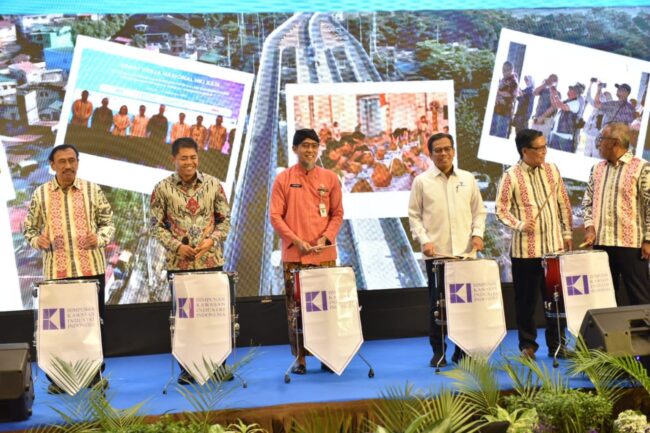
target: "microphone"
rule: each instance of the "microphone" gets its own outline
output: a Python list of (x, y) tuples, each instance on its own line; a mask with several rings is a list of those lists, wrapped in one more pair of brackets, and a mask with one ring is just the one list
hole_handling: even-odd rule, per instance
[(181, 243), (184, 245), (188, 245), (190, 244), (189, 239), (187, 236), (185, 236), (181, 239)]

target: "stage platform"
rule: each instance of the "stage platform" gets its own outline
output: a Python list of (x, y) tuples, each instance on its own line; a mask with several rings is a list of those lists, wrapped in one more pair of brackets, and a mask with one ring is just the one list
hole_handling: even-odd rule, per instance
[[(236, 349), (236, 358), (240, 359), (251, 350), (255, 351), (249, 363), (239, 371), (248, 384), (247, 388), (242, 388), (236, 379), (226, 385), (238, 387), (227, 396), (218, 410), (231, 410), (230, 420), (247, 413), (251, 419), (258, 419), (252, 415), (255, 410), (269, 411), (278, 406), (286, 412), (289, 405), (328, 403), (328, 407), (337, 407), (339, 403), (357, 404), (380, 397), (381, 393), (391, 387), (404, 388), (407, 382), (422, 391), (435, 391), (452, 383), (442, 375), (437, 375), (428, 364), (432, 354), (427, 337), (366, 341), (360, 351), (374, 368), (374, 378), (368, 378), (368, 367), (358, 356), (354, 358), (342, 376), (321, 371), (319, 362), (313, 356), (307, 359), (308, 374), (302, 376), (292, 375), (290, 384), (284, 383), (284, 373), (293, 359), (288, 345), (269, 346)], [(171, 354), (107, 358), (105, 375), (109, 378), (113, 405), (122, 409), (146, 400), (142, 413), (148, 415), (159, 415), (193, 410), (191, 406), (178, 391), (174, 381), (166, 395), (161, 392), (170, 376)], [(40, 371), (35, 386), (36, 395), (32, 418), (23, 422), (0, 422), (0, 431), (27, 430), (37, 425), (59, 423), (60, 419), (52, 409), (66, 396), (47, 395), (47, 381)], [(495, 362), (507, 355), (518, 354), (516, 332), (511, 330), (493, 357)], [(542, 328), (537, 339), (541, 343), (537, 360), (551, 368), (552, 359), (548, 358)], [(570, 381), (572, 387), (590, 387), (589, 381), (577, 378)], [(503, 374), (498, 377), (502, 389), (510, 389), (510, 380)], [(447, 359), (451, 364), (442, 371), (455, 367), (449, 361), (453, 350), (450, 346)], [(561, 361), (559, 369), (565, 369), (565, 363)], [(299, 411), (304, 405), (299, 405), (293, 412)]]

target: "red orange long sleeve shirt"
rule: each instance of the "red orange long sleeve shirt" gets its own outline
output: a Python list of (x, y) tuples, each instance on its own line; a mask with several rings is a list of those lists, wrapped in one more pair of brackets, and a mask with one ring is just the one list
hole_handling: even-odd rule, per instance
[[(270, 216), (271, 224), (282, 240), (282, 258), (284, 263), (294, 262), (306, 264), (318, 264), (336, 259), (336, 247), (326, 248), (317, 253), (302, 255), (297, 247), (293, 245), (293, 240), (300, 239), (313, 245), (324, 235), (331, 243), (335, 243), (336, 236), (342, 223), (343, 216), (342, 197), (340, 181), (334, 172), (320, 167), (315, 167), (308, 172), (297, 163), (281, 173), (276, 177), (272, 190), (270, 210)], [(320, 208), (321, 202), (325, 207), (326, 216), (321, 216)]]

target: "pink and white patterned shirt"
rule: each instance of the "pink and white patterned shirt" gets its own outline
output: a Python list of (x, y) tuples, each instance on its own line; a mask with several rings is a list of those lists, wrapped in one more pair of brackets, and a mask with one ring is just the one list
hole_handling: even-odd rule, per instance
[[(112, 239), (115, 229), (113, 225), (111, 207), (100, 187), (93, 183), (77, 178), (71, 186), (65, 189), (61, 188), (55, 177), (52, 180), (38, 187), (33, 194), (24, 226), (24, 237), (32, 247), (37, 248), (38, 237), (45, 233), (49, 238), (51, 247), (43, 252), (43, 273), (46, 280), (102, 275), (106, 266), (104, 248)], [(98, 246), (92, 249), (85, 247), (86, 237), (91, 234), (97, 234)]]
[[(564, 250), (564, 239), (571, 239), (572, 223), (572, 216), (570, 200), (558, 169), (554, 164), (546, 163), (534, 168), (521, 161), (509, 168), (503, 175), (498, 190), (495, 205), (496, 216), (504, 224), (513, 230), (513, 234), (511, 246), (511, 257), (518, 258), (540, 258), (547, 254)], [(523, 231), (525, 221), (535, 219), (535, 224), (533, 229), (529, 231)]]
[(645, 240), (650, 242), (650, 163), (634, 156), (629, 152), (622, 156), (613, 164), (605, 160), (600, 162), (593, 166), (588, 185), (583, 198), (584, 222), (585, 228), (594, 227), (596, 234), (595, 244), (599, 245), (636, 248), (640, 248)]

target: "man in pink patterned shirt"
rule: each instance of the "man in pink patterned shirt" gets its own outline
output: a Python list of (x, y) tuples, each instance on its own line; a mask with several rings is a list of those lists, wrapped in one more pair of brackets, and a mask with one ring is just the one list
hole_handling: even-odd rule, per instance
[[(519, 347), (523, 355), (533, 359), (539, 346), (536, 342), (537, 331), (534, 317), (539, 293), (544, 299), (545, 281), (543, 258), (546, 254), (572, 249), (572, 217), (570, 201), (560, 174), (556, 166), (545, 162), (547, 148), (546, 139), (540, 131), (525, 129), (518, 133), (515, 140), (521, 160), (505, 172), (500, 183), (495, 204), (496, 217), (513, 231), (511, 250), (512, 271), (519, 342)], [(558, 357), (565, 357), (568, 353), (564, 347), (564, 320), (559, 333), (556, 321), (547, 317), (545, 335), (549, 356), (552, 356), (559, 347)]]
[(622, 277), (630, 303), (634, 305), (650, 303), (650, 275), (649, 270), (650, 248), (650, 163), (634, 156), (629, 148), (630, 138), (630, 128), (625, 122), (614, 122), (606, 125), (596, 141), (601, 157), (605, 159), (593, 166), (582, 204), (584, 210), (585, 238), (586, 244), (607, 252), (617, 298), (619, 298), (620, 277)]
[[(106, 262), (104, 249), (114, 235), (113, 215), (110, 205), (101, 189), (98, 185), (81, 179), (76, 176), (79, 163), (79, 151), (71, 144), (61, 144), (53, 148), (49, 155), (50, 167), (55, 173), (54, 178), (38, 187), (33, 193), (24, 227), (25, 240), (34, 248), (40, 250), (43, 255), (43, 272), (46, 280), (89, 280), (98, 282), (98, 309), (100, 319), (104, 319), (105, 301), (105, 280)], [(48, 387), (48, 394), (59, 394), (64, 391), (52, 382)], [(97, 383), (101, 377), (98, 372), (92, 383)], [(101, 332), (103, 348), (105, 348), (105, 333)]]

